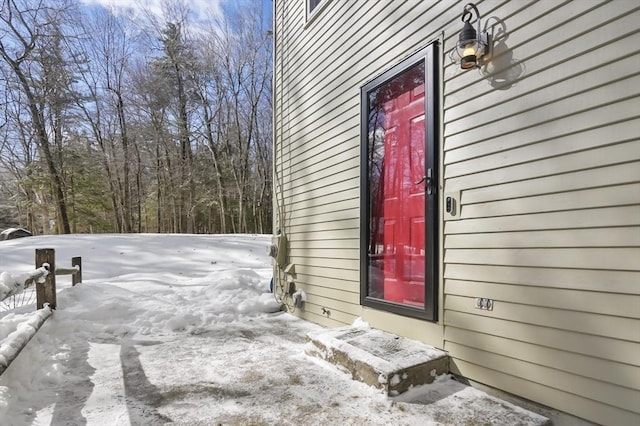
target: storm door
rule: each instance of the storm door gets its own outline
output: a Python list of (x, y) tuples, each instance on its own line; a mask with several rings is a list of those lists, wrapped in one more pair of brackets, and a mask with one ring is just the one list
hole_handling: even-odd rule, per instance
[(361, 256), (362, 304), (403, 314), (434, 320), (437, 309), (436, 290), (437, 241), (436, 152), (435, 111), (434, 44), (406, 60), (362, 88), (362, 232)]

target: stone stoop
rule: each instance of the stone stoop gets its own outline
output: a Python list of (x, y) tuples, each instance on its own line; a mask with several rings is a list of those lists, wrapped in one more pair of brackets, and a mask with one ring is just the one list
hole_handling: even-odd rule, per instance
[(308, 333), (309, 342), (306, 347), (306, 353), (323, 359), (350, 373), (354, 379), (383, 390), (390, 396), (396, 396), (417, 385), (429, 384), (438, 376), (449, 372), (449, 358), (446, 352), (422, 343), (368, 327), (348, 326)]

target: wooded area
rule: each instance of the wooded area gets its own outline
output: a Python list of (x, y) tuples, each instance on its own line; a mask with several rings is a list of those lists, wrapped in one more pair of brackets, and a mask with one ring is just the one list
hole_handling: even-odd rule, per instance
[(184, 1), (165, 2), (161, 14), (81, 5), (74, 0), (0, 0), (0, 210), (13, 213), (15, 223), (37, 234), (95, 232), (165, 232), (190, 233), (271, 232), (272, 62), (272, 42), (270, 28), (259, 7), (196, 20)]

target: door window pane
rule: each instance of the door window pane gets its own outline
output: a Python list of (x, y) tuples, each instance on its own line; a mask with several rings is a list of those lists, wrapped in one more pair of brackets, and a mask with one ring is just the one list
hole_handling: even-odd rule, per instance
[(417, 307), (425, 307), (425, 181), (425, 65), (421, 61), (367, 94), (367, 160), (369, 213), (368, 258), (368, 296), (390, 302)]

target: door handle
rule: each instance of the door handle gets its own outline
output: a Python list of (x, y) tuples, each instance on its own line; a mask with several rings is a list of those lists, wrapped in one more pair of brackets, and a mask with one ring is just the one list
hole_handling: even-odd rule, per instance
[(431, 195), (434, 191), (433, 182), (433, 173), (432, 168), (428, 168), (426, 176), (423, 176), (419, 181), (414, 184), (418, 185), (424, 182), (426, 182), (425, 186), (425, 190), (427, 193), (427, 195)]

